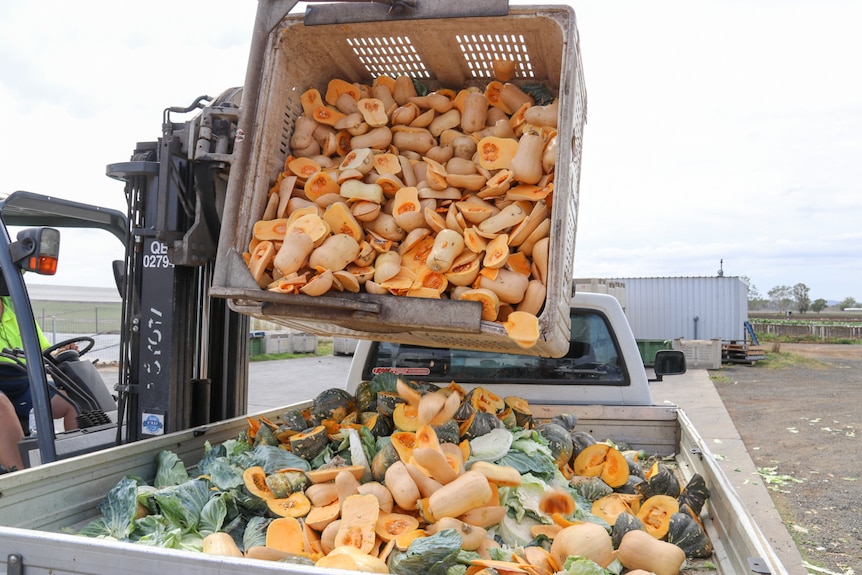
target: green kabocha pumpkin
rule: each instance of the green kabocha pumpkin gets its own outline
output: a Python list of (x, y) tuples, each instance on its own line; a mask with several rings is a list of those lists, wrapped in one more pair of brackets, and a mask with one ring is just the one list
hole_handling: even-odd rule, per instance
[(318, 421), (331, 420), (339, 423), (349, 414), (355, 411), (356, 407), (354, 397), (349, 393), (342, 389), (336, 388), (329, 388), (320, 393), (313, 399), (311, 410), (312, 416)]
[(515, 417), (516, 426), (525, 429), (530, 429), (532, 426), (532, 412), (530, 407), (528, 401), (520, 397), (514, 396), (509, 396), (504, 398), (505, 405), (511, 410)]
[(377, 410), (377, 394), (373, 391), (371, 381), (369, 380), (363, 380), (357, 387), (355, 394), (355, 401), (358, 412), (371, 412)]
[(371, 466), (371, 472), (374, 480), (383, 483), (385, 480), (385, 474), (391, 465), (400, 460), (398, 453), (391, 441), (386, 441), (383, 445), (377, 452), (372, 459)]
[(593, 502), (612, 493), (614, 490), (603, 480), (597, 476), (592, 477), (580, 476), (574, 476), (570, 481), (571, 487), (583, 497), (589, 501)]
[(303, 491), (308, 484), (307, 476), (300, 470), (292, 471), (280, 471), (266, 476), (265, 481), (270, 490), (275, 498), (279, 499), (288, 497), (290, 494)]
[(503, 424), (506, 429), (511, 430), (517, 427), (517, 420), (514, 411), (508, 406), (501, 411), (497, 413), (497, 416)]
[(492, 413), (476, 410), (467, 420), (460, 425), (460, 436), (461, 440), (471, 440), (484, 435), (495, 429), (502, 427), (502, 422)]
[(463, 400), (453, 416), (455, 420), (462, 423), (468, 420), (476, 411), (475, 407), (467, 400)]
[(435, 432), (440, 443), (450, 443), (457, 444), (460, 440), (460, 429), (458, 423), (454, 420), (448, 420), (442, 424), (431, 426)]
[(278, 446), (279, 442), (270, 426), (262, 421), (254, 437), (254, 445), (256, 446), (261, 445)]
[(475, 387), (470, 390), (464, 400), (472, 405), (474, 409), (485, 412), (495, 414), (505, 408), (505, 402), (502, 398), (485, 388), (481, 387)]
[(623, 536), (630, 531), (635, 530), (646, 531), (646, 528), (642, 521), (635, 516), (632, 512), (623, 512), (616, 516), (616, 519), (611, 528), (611, 535), (613, 547), (618, 548)]
[(308, 428), (309, 425), (301, 409), (292, 409), (285, 413), (280, 418), (280, 423), (273, 433), (280, 442), (287, 443), (290, 436), (294, 435)]
[(359, 418), (362, 425), (369, 429), (374, 437), (383, 437), (391, 435), (394, 429), (393, 419), (375, 411), (373, 412), (364, 412), (360, 414)]
[(573, 449), (573, 457), (576, 457), (586, 448), (597, 443), (596, 439), (589, 433), (582, 431), (570, 431), (570, 437), (572, 441)]
[(703, 508), (710, 494), (704, 478), (700, 474), (694, 473), (686, 485), (683, 489), (678, 498), (681, 508), (685, 503), (691, 508), (695, 515), (699, 515)]
[(573, 443), (569, 431), (557, 423), (552, 422), (548, 422), (536, 426), (535, 429), (543, 438), (547, 440), (552, 455), (558, 468), (564, 467), (571, 461), (573, 450)]
[(565, 413), (554, 416), (550, 421), (551, 422), (559, 425), (571, 433), (573, 431), (576, 425), (578, 420), (578, 416), (574, 414), (569, 413)]
[(390, 417), (392, 417), (398, 404), (406, 403), (404, 399), (400, 397), (398, 393), (387, 391), (381, 391), (376, 394), (377, 410), (380, 414)]
[(701, 523), (687, 513), (679, 512), (671, 515), (666, 540), (681, 548), (688, 559), (702, 559), (709, 558), (713, 553), (713, 546), (709, 537)]
[(623, 484), (614, 488), (614, 491), (621, 493), (630, 494), (639, 494), (637, 486), (645, 480), (640, 477), (636, 475), (630, 474), (626, 482)]
[(656, 462), (645, 474), (645, 480), (636, 486), (637, 491), (646, 499), (658, 495), (665, 495), (674, 498), (679, 497), (681, 490), (679, 481), (671, 469), (662, 463)]
[(308, 461), (312, 460), (324, 450), (328, 444), (329, 440), (326, 427), (322, 425), (319, 425), (292, 436), (289, 439), (289, 444), (292, 452), (296, 455)]

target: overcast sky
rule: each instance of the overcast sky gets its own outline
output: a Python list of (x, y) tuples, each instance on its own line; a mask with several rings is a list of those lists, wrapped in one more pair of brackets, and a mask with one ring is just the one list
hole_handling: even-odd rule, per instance
[[(588, 97), (588, 122), (585, 129), (575, 267), (575, 277), (713, 276), (722, 264), (726, 276), (748, 276), (763, 296), (775, 285), (807, 284), (812, 299), (862, 298), (862, 78), (858, 70), (862, 47), (862, 3), (856, 0), (650, 1), (577, 0), (569, 2), (576, 10)], [(0, 4), (0, 105), (6, 126), (0, 142), (0, 194), (21, 189), (126, 210), (122, 184), (104, 176), (106, 164), (127, 161), (136, 142), (157, 140), (164, 107), (190, 104), (199, 94), (214, 96), (243, 82), (256, 1), (246, 0), (195, 2), (156, 0), (136, 4), (115, 1), (7, 0)], [(123, 258), (122, 245), (107, 234), (64, 232), (59, 274), (36, 281), (61, 285), (112, 285), (109, 260)]]

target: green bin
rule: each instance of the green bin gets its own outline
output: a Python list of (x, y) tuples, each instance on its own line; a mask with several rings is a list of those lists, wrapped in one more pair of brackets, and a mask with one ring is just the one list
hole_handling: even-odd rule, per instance
[(636, 340), (637, 345), (644, 365), (650, 367), (654, 365), (656, 353), (661, 350), (668, 350), (672, 349), (671, 342), (670, 340)]
[(262, 355), (264, 351), (264, 344), (265, 332), (261, 331), (255, 331), (250, 333), (249, 356), (255, 356)]

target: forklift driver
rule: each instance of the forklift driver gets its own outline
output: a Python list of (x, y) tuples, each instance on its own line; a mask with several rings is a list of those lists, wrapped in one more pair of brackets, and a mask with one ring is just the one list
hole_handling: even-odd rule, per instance
[[(30, 383), (27, 375), (15, 361), (0, 354), (0, 390), (12, 403), (25, 435), (29, 435), (28, 423), (32, 402)], [(4, 280), (0, 277), (0, 349), (21, 349), (23, 346), (18, 324)], [(51, 389), (51, 407), (54, 419), (62, 419), (66, 431), (77, 428), (77, 408), (55, 391)], [(36, 327), (41, 349), (49, 348), (50, 344), (37, 323)], [(5, 435), (2, 440), (7, 441)]]

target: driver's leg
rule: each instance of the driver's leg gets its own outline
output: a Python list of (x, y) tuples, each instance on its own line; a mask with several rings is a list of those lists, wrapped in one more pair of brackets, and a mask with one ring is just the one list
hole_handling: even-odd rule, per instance
[(23, 469), (23, 464), (18, 447), (18, 443), (23, 439), (24, 435), (16, 412), (14, 406), (4, 393), (0, 393), (0, 464), (8, 470), (15, 468), (19, 470)]
[(78, 414), (75, 406), (58, 394), (54, 393), (51, 399), (52, 414), (54, 419), (63, 419), (64, 430), (69, 431), (78, 428), (77, 419)]

